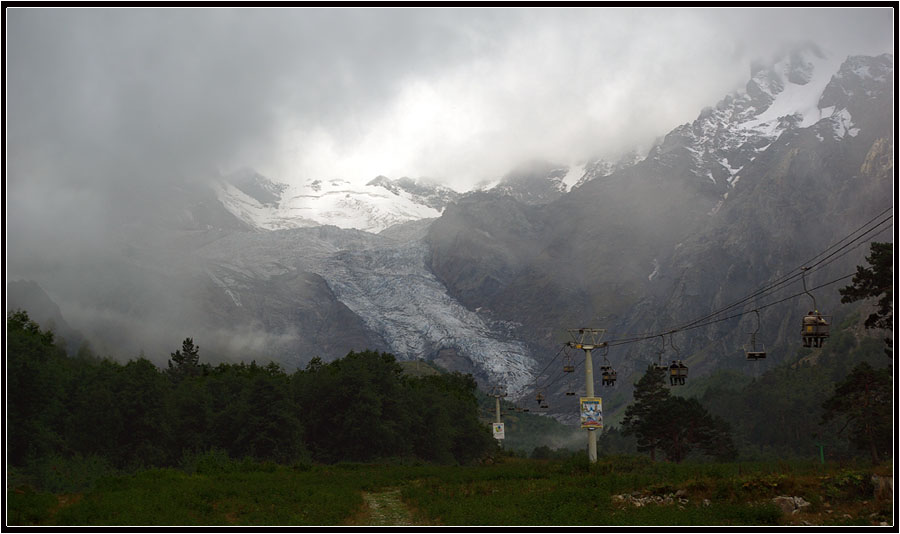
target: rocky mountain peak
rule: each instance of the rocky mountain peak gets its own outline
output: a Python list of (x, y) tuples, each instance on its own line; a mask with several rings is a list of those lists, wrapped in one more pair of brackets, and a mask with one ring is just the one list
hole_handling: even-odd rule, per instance
[(849, 56), (834, 75), (823, 92), (818, 104), (819, 109), (825, 109), (833, 106), (837, 109), (846, 108), (854, 97), (858, 94), (867, 98), (874, 98), (888, 94), (893, 88), (889, 81), (893, 79), (893, 64), (894, 60), (892, 54), (883, 54), (878, 56)]
[(268, 205), (277, 206), (281, 194), (288, 186), (285, 184), (274, 182), (252, 169), (248, 168), (243, 168), (226, 176), (225, 180), (248, 196), (264, 205)]
[(784, 90), (787, 84), (804, 85), (811, 81), (815, 73), (816, 63), (825, 58), (825, 54), (814, 43), (805, 43), (785, 49), (779, 53), (774, 61), (766, 63), (755, 61), (751, 66), (751, 77), (746, 86), (746, 92), (759, 112), (765, 111), (774, 100), (776, 96)]
[(885, 82), (892, 73), (892, 56), (886, 55), (875, 58), (850, 58), (840, 66), (838, 58), (828, 57), (814, 44), (803, 44), (786, 49), (768, 63), (755, 62), (751, 66), (751, 79), (747, 82), (746, 91), (729, 94), (714, 106), (705, 108), (693, 122), (676, 127), (651, 152), (649, 160), (670, 175), (675, 175), (723, 195), (740, 180), (740, 171), (785, 132), (811, 126), (824, 119), (834, 123), (836, 133), (854, 132), (851, 118), (855, 111), (846, 109), (855, 92), (862, 91), (871, 96), (890, 89)]

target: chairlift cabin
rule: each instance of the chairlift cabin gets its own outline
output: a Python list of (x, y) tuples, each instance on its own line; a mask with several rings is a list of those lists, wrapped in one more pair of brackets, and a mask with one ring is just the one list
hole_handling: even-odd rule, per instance
[(611, 365), (607, 357), (609, 349), (608, 350), (608, 345), (603, 347), (603, 354), (604, 364), (600, 366), (601, 376), (601, 385), (606, 386), (614, 386), (617, 376), (616, 370)]
[(830, 333), (830, 325), (825, 316), (821, 315), (817, 310), (808, 313), (803, 319), (802, 339), (803, 347), (810, 348), (821, 348), (825, 339), (829, 337)]
[(823, 344), (825, 339), (829, 337), (830, 324), (824, 315), (820, 314), (817, 308), (815, 297), (806, 289), (805, 272), (811, 268), (806, 267), (802, 267), (802, 278), (804, 290), (811, 299), (813, 304), (813, 309), (803, 318), (802, 337), (803, 346), (807, 348), (820, 348)]
[(756, 339), (756, 335), (759, 331), (760, 326), (758, 310), (752, 310), (756, 313), (757, 323), (757, 327), (755, 332), (750, 333), (750, 339), (748, 344), (744, 345), (744, 350), (747, 360), (751, 361), (755, 361), (766, 358), (766, 352), (764, 344), (757, 344)]
[(538, 404), (541, 404), (545, 398), (542, 392), (538, 392), (535, 397)]
[(669, 371), (670, 385), (684, 385), (688, 371), (688, 367), (680, 360), (672, 360), (671, 364), (668, 369)]
[(767, 354), (763, 345), (758, 347), (749, 345), (745, 345), (744, 348), (747, 361), (755, 361), (765, 359)]
[(568, 396), (573, 396), (576, 394), (575, 393), (571, 378), (566, 382), (566, 388), (565, 395)]
[(566, 347), (566, 351), (564, 357), (563, 368), (563, 372), (570, 373), (574, 372), (575, 368), (572, 361), (572, 357), (568, 351), (568, 347)]
[(617, 376), (617, 371), (610, 366), (600, 366), (601, 374), (601, 384), (604, 386), (614, 386)]
[(766, 350), (764, 344), (757, 344), (756, 340), (755, 333), (750, 333), (750, 340), (748, 344), (744, 345), (744, 352), (748, 361), (755, 361), (766, 358)]
[(662, 363), (662, 356), (665, 352), (665, 336), (661, 334), (662, 343), (662, 347), (657, 353), (657, 362), (651, 364), (653, 369), (657, 371), (668, 371), (669, 367)]

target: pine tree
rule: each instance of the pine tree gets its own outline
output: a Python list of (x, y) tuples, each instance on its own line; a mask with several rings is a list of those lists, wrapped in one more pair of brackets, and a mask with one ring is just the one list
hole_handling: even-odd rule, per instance
[(736, 450), (731, 434), (731, 429), (727, 422), (710, 414), (697, 399), (687, 399), (671, 395), (665, 387), (665, 370), (651, 366), (635, 386), (634, 394), (635, 402), (626, 409), (623, 427), (625, 435), (636, 435), (638, 452), (650, 452), (651, 459), (655, 459), (655, 450), (661, 450), (669, 461), (681, 462), (697, 447), (705, 454), (724, 460), (736, 457)]
[(868, 450), (874, 464), (880, 459), (879, 451), (890, 451), (892, 436), (892, 418), (891, 414), (892, 384), (889, 369), (876, 370), (864, 361), (855, 367), (843, 382), (839, 383), (835, 388), (834, 394), (822, 405), (825, 411), (822, 417), (822, 425), (834, 419), (844, 419), (844, 426), (838, 431), (840, 435), (848, 426), (851, 428), (850, 441), (861, 450)]
[(170, 355), (170, 359), (168, 363), (168, 370), (171, 376), (177, 378), (181, 378), (187, 376), (196, 376), (200, 374), (199, 355), (199, 346), (194, 345), (192, 338), (186, 338), (183, 342), (181, 350), (177, 350)]
[(665, 370), (650, 365), (645, 373), (635, 386), (633, 395), (635, 402), (627, 407), (622, 425), (624, 435), (634, 435), (637, 440), (637, 448), (639, 452), (650, 452), (651, 459), (655, 459), (655, 450), (660, 447), (659, 419), (657, 415), (661, 404), (669, 397), (670, 393), (665, 387)]
[[(869, 315), (865, 322), (865, 326), (868, 330), (874, 328), (892, 331), (893, 283), (892, 267), (893, 263), (893, 244), (873, 242), (870, 246), (870, 255), (865, 258), (871, 267), (857, 266), (857, 271), (852, 280), (852, 284), (838, 290), (842, 296), (841, 303), (849, 303), (864, 299), (879, 298), (877, 311)], [(892, 356), (892, 343), (890, 337), (884, 337), (885, 353)]]

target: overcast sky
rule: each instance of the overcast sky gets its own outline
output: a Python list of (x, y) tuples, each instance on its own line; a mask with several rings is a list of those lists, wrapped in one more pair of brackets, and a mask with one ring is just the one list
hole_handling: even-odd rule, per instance
[(521, 160), (538, 156), (567, 164), (595, 156), (613, 157), (634, 147), (646, 150), (654, 140), (747, 83), (751, 59), (766, 59), (786, 43), (811, 40), (833, 55), (876, 54), (893, 51), (892, 9), (777, 8), (401, 9), (296, 9), (16, 8), (6, 11), (8, 187), (13, 195), (33, 195), (48, 186), (65, 189), (57, 204), (121, 180), (178, 180), (250, 166), (283, 183), (338, 177), (363, 183), (376, 175), (430, 177), (461, 190), (502, 175)]

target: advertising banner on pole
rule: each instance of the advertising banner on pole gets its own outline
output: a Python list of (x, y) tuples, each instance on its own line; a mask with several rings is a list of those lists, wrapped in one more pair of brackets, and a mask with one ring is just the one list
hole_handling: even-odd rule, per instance
[(493, 437), (496, 439), (501, 440), (505, 438), (504, 423), (493, 423)]
[(602, 400), (600, 397), (580, 397), (581, 417), (581, 428), (586, 429), (603, 429)]

